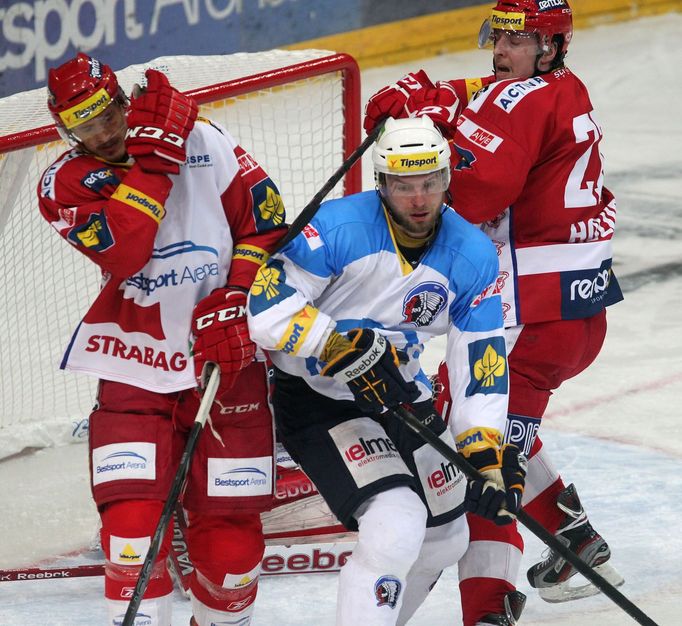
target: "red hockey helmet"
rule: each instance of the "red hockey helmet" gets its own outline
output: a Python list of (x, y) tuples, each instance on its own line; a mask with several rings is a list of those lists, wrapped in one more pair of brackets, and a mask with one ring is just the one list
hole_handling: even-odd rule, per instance
[(493, 8), (490, 17), (485, 20), (479, 32), (479, 46), (484, 47), (491, 39), (495, 29), (509, 30), (515, 32), (536, 33), (540, 36), (540, 43), (543, 44), (545, 38), (551, 40), (557, 35), (561, 36), (561, 46), (559, 52), (562, 57), (566, 52), (572, 37), (573, 32), (571, 8), (566, 0), (499, 0)]
[(78, 126), (98, 116), (113, 102), (125, 103), (125, 96), (119, 86), (116, 76), (109, 66), (83, 53), (78, 53), (76, 57), (55, 68), (50, 69), (48, 77), (48, 108), (54, 119), (61, 134), (72, 140), (74, 131)]

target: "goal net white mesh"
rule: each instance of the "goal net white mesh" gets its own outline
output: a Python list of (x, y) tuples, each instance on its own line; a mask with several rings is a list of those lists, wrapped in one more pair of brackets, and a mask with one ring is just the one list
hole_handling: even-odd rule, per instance
[[(53, 123), (46, 108), (46, 89), (40, 89), (0, 99), (0, 323), (0, 459), (29, 447), (40, 447), (87, 436), (87, 418), (95, 398), (96, 380), (59, 370), (60, 360), (74, 329), (97, 293), (100, 276), (98, 268), (60, 239), (38, 213), (36, 191), (40, 175), (67, 146), (48, 126)], [(164, 57), (116, 72), (122, 87), (129, 94), (134, 83), (143, 83), (144, 71), (150, 67), (166, 71), (172, 84), (183, 91), (191, 91), (201, 104), (201, 114), (225, 125), (247, 151), (253, 154), (279, 186), (290, 222), (330, 177), (359, 142), (359, 76), (352, 58), (321, 50), (275, 51), (204, 57)], [(356, 170), (332, 191), (330, 198), (360, 190), (360, 172)]]

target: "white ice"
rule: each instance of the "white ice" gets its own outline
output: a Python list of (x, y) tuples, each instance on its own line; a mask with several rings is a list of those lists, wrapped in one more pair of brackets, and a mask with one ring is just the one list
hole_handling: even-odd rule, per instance
[[(682, 84), (682, 14), (674, 14), (576, 32), (570, 49), (569, 64), (587, 85), (605, 134), (606, 184), (618, 198), (619, 214), (614, 267), (626, 292), (626, 300), (609, 310), (609, 331), (604, 350), (588, 372), (565, 384), (552, 400), (540, 432), (566, 482), (575, 482), (595, 527), (609, 540), (614, 563), (627, 580), (621, 591), (661, 626), (682, 624), (682, 339), (680, 327), (682, 304), (682, 184), (682, 124), (681, 120)], [(16, 457), (0, 463), (2, 495), (0, 568), (26, 566), (54, 556), (82, 549), (93, 537), (96, 515), (89, 499), (85, 445), (74, 445)], [(101, 578), (0, 583), (0, 624), (4, 626), (91, 626), (105, 623)], [(336, 580), (334, 573), (262, 579), (254, 626), (320, 626), (334, 623)], [(521, 624), (620, 626), (636, 622), (603, 596), (557, 605), (543, 603), (525, 581), (524, 570), (541, 556), (543, 545), (526, 533), (526, 549), (519, 586), (529, 597)], [(434, 79), (484, 75), (490, 68), (490, 52), (472, 51), (363, 72), (363, 99), (403, 74), (423, 66)], [(456, 571), (447, 571), (411, 623), (416, 626), (460, 624)], [(190, 614), (189, 603), (177, 597), (173, 625), (187, 626)], [(441, 344), (427, 351), (427, 369), (434, 371)], [(372, 187), (371, 172), (365, 163), (364, 187)]]

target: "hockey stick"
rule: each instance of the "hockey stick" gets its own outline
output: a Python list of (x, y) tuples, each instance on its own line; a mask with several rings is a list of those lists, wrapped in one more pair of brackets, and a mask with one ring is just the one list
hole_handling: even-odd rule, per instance
[(280, 251), (298, 235), (310, 221), (317, 211), (322, 201), (341, 179), (374, 142), (384, 127), (384, 122), (381, 122), (378, 126), (374, 128), (357, 148), (349, 156), (320, 189), (294, 220), (290, 226), (288, 232), (278, 244), (277, 248), (272, 253), (272, 255)]
[[(658, 626), (655, 622), (605, 579), (584, 562), (581, 558), (571, 551), (522, 509), (517, 514), (518, 521), (549, 547), (558, 553), (605, 595), (637, 622), (644, 626)], [(428, 428), (412, 413), (402, 406), (395, 409), (388, 409), (391, 414), (416, 433), (443, 456), (454, 465), (470, 480), (484, 480), (484, 478), (465, 458), (444, 442)]]
[(184, 450), (169, 493), (153, 536), (121, 626), (133, 626), (138, 609), (149, 582), (151, 571), (158, 554), (177, 501), (186, 481), (190, 463), (200, 435), (206, 422), (217, 391), (220, 377), (220, 371), (216, 366), (211, 366), (210, 376), (206, 385), (198, 411)]

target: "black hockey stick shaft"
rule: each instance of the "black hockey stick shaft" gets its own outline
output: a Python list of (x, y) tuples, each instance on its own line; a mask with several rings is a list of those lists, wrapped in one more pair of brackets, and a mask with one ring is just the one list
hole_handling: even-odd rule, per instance
[[(605, 579), (584, 562), (581, 558), (565, 546), (552, 534), (521, 509), (517, 514), (517, 520), (550, 548), (558, 553), (605, 595), (637, 622), (644, 626), (658, 626), (655, 622)], [(399, 407), (394, 410), (390, 409), (390, 413), (421, 437), (444, 457), (455, 465), (469, 480), (483, 480), (483, 476), (461, 455), (443, 441), (421, 422), (417, 417), (404, 407)]]
[(288, 231), (284, 238), (280, 241), (273, 255), (281, 250), (297, 236), (301, 232), (314, 216), (323, 200), (332, 190), (341, 179), (362, 156), (374, 142), (383, 128), (385, 122), (382, 122), (372, 130), (365, 139), (349, 156), (320, 189), (294, 220), (290, 226)]
[(149, 582), (152, 570), (180, 494), (184, 486), (189, 469), (190, 463), (199, 438), (207, 419), (217, 391), (220, 375), (219, 368), (213, 366), (193, 425), (191, 429), (178, 467), (143, 564), (134, 590), (121, 626), (134, 626), (136, 615)]

